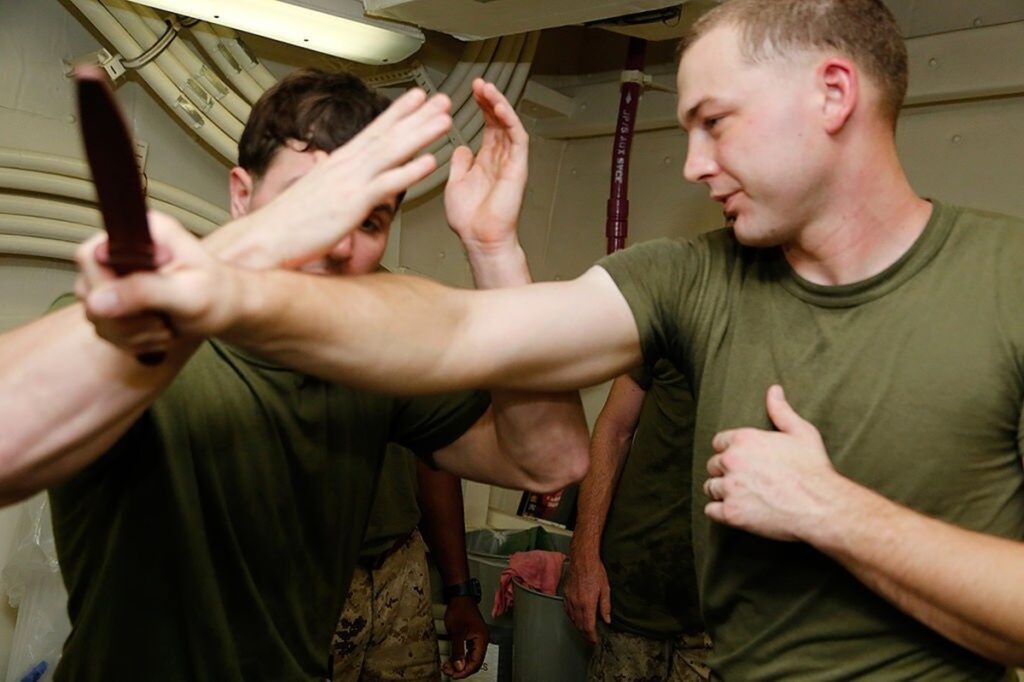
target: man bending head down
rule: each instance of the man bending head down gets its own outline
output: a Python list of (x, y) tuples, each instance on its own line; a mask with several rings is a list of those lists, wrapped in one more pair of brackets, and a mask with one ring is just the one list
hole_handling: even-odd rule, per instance
[[(353, 75), (306, 70), (293, 73), (270, 89), (254, 107), (239, 143), (238, 165), (230, 173), (231, 213), (237, 219), (268, 204), (327, 157), (329, 153), (345, 144), (387, 108), (389, 101)], [(390, 226), (404, 192), (385, 198), (355, 230), (344, 237), (320, 259), (302, 265), (302, 269), (319, 274), (368, 274), (377, 270), (387, 245)]]

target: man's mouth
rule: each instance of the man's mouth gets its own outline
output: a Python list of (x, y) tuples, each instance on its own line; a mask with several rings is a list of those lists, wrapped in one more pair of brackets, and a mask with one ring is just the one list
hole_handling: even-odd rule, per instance
[(713, 199), (723, 204), (723, 215), (725, 218), (726, 226), (731, 226), (735, 223), (736, 217), (736, 210), (734, 206), (735, 200), (740, 191), (734, 191), (734, 192), (712, 195)]

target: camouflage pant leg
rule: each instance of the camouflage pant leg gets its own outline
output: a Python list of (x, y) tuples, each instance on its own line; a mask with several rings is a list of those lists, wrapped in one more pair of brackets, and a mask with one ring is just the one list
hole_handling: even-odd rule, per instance
[(362, 682), (382, 682), (396, 680), (407, 682), (438, 682), (440, 675), (438, 646), (432, 611), (429, 576), (424, 543), (418, 532), (414, 531), (409, 540), (389, 557), (380, 568), (372, 573), (373, 585), (374, 621), (370, 644), (365, 657)]
[(588, 666), (588, 682), (663, 682), (667, 680), (672, 660), (671, 653), (671, 642), (652, 639), (629, 633), (614, 631), (599, 621), (598, 626), (598, 642), (595, 647)]
[(704, 634), (684, 635), (673, 641), (669, 682), (707, 682), (710, 678), (710, 668), (706, 665), (711, 652), (711, 640)]
[(373, 618), (372, 609), (372, 585), (370, 571), (358, 566), (354, 572), (343, 610), (332, 639), (331, 650), (334, 662), (332, 678), (334, 682), (356, 682), (360, 679), (366, 650), (369, 644)]

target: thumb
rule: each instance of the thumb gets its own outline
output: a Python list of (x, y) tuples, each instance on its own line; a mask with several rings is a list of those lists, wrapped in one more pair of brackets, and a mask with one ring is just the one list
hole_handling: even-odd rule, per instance
[(103, 284), (91, 292), (85, 302), (87, 311), (91, 317), (103, 319), (114, 319), (131, 316), (146, 312), (160, 312), (176, 319), (197, 317), (203, 310), (203, 302), (190, 295), (190, 287), (184, 286), (177, 282), (175, 277), (151, 273), (137, 273), (132, 275)]
[(450, 168), (449, 173), (449, 183), (458, 183), (469, 171), (472, 165), (473, 159), (473, 154), (471, 150), (468, 146), (463, 145), (456, 148), (450, 158), (449, 164)]
[(801, 417), (789, 404), (780, 385), (772, 385), (768, 390), (766, 402), (768, 415), (772, 422), (779, 431), (785, 433), (799, 433), (811, 425)]

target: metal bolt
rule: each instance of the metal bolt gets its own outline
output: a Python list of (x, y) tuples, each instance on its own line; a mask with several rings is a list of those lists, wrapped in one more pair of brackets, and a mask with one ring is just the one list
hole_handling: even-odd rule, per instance
[(962, 136), (959, 134), (954, 134), (952, 138), (952, 142), (955, 144), (959, 144), (962, 140)]
[(936, 68), (938, 65), (938, 61), (936, 58), (933, 58), (929, 59), (928, 63), (931, 68)]

